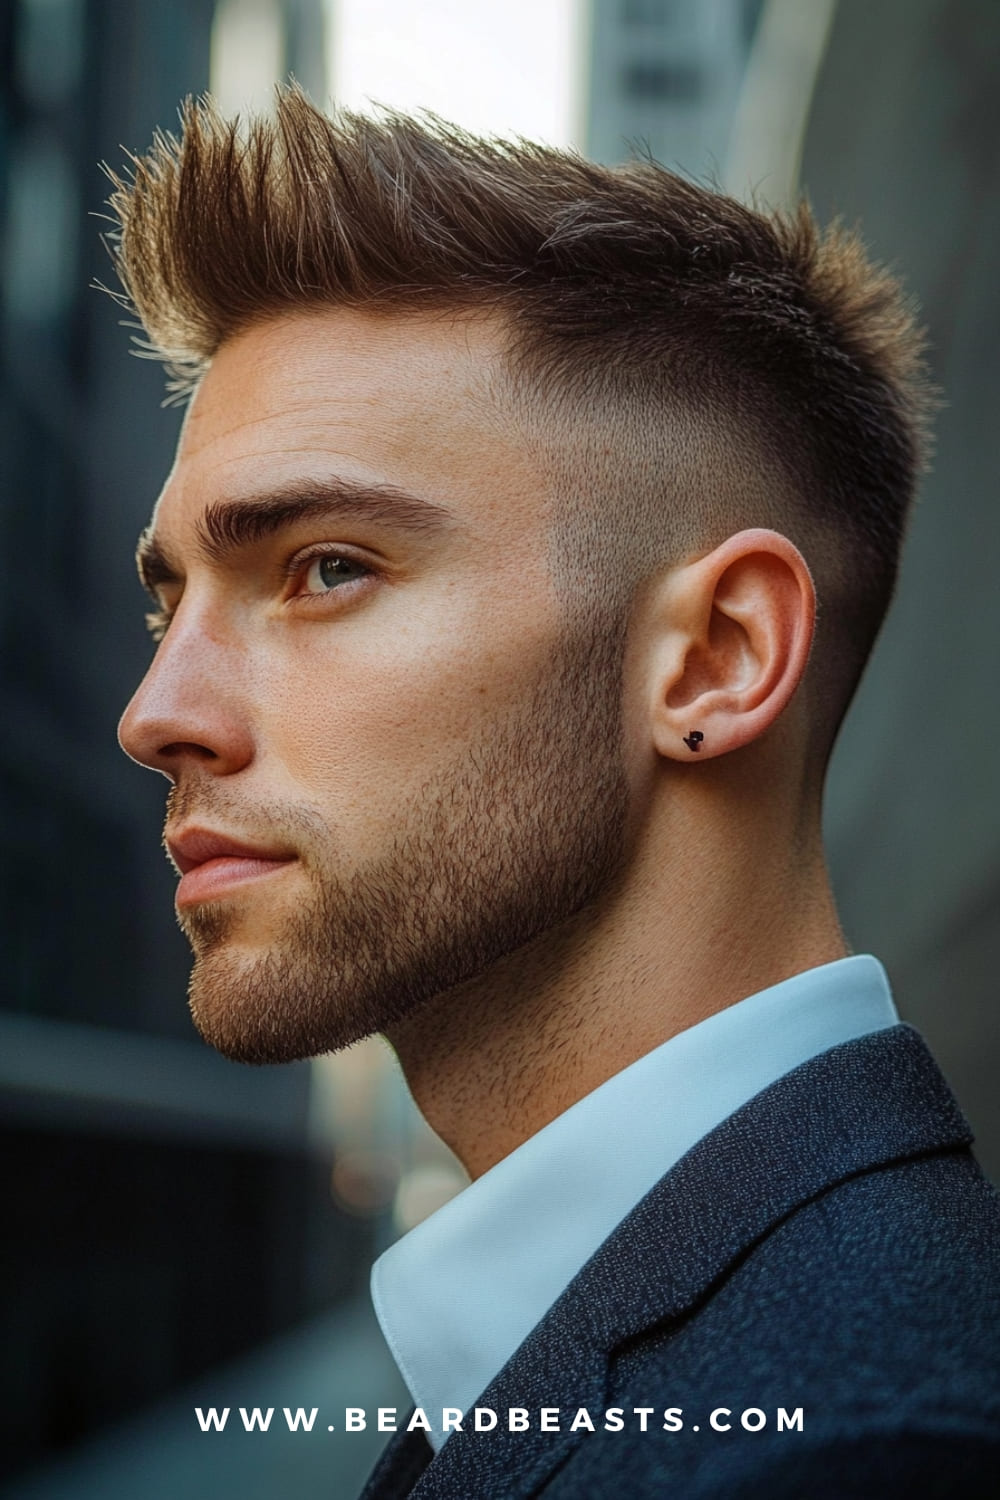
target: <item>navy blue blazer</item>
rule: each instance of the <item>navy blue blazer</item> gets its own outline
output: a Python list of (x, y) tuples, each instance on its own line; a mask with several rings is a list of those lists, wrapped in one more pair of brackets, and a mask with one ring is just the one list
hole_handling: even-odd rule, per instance
[[(841, 1500), (845, 1497), (994, 1497), (1000, 1489), (1000, 1203), (970, 1155), (971, 1133), (922, 1038), (906, 1025), (833, 1048), (778, 1080), (710, 1133), (670, 1170), (598, 1250), (476, 1403), (499, 1413), (495, 1431), (454, 1433), (435, 1457), (421, 1432), (393, 1437), (362, 1494), (364, 1500), (525, 1500), (649, 1500), (676, 1496), (688, 1500)], [(515, 1406), (530, 1411), (530, 1431), (509, 1432), (507, 1411)], [(559, 1432), (540, 1431), (540, 1408), (559, 1408)], [(568, 1430), (579, 1409), (585, 1407), (597, 1431)], [(622, 1409), (624, 1431), (604, 1431), (609, 1408)], [(652, 1407), (644, 1433), (634, 1410)]]

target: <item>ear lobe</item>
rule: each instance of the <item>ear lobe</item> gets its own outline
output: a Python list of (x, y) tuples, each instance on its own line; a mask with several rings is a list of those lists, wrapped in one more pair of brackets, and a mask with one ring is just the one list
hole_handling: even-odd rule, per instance
[(805, 672), (815, 624), (815, 589), (807, 566), (799, 550), (782, 534), (756, 528), (735, 534), (711, 553), (670, 573), (660, 607), (661, 649), (658, 653), (652, 706), (654, 743), (660, 755), (684, 762), (706, 760), (747, 745), (764, 733), (786, 708)]

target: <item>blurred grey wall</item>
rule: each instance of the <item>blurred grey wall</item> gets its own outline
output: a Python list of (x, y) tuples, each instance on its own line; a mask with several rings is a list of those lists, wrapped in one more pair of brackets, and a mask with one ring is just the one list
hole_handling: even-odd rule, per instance
[(836, 752), (827, 803), (833, 875), (846, 928), (855, 947), (878, 952), (890, 969), (902, 1014), (926, 1033), (975, 1128), (983, 1167), (1000, 1179), (1000, 1017), (995, 996), (1000, 957), (1000, 673), (1000, 505), (1000, 296), (997, 284), (997, 248), (1000, 243), (1000, 6), (993, 0), (838, 0), (803, 146), (802, 181), (821, 217), (859, 220), (872, 252), (898, 267), (922, 307), (930, 336), (932, 372), (946, 402), (937, 420), (937, 454), (910, 529), (898, 595)]

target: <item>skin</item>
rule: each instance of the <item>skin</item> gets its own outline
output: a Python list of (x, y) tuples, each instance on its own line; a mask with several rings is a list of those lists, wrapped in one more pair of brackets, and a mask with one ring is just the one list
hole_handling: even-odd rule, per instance
[[(767, 985), (844, 954), (820, 842), (820, 769), (809, 756), (809, 719), (799, 687), (808, 661), (816, 604), (803, 556), (777, 531), (739, 531), (717, 548), (664, 566), (635, 593), (614, 674), (602, 666), (600, 688), (615, 684), (615, 737), (593, 738), (594, 711), (575, 708), (594, 645), (567, 638), (567, 609), (557, 587), (552, 494), (544, 471), (495, 395), (503, 332), (484, 318), (415, 318), (326, 309), (277, 318), (244, 331), (221, 347), (196, 394), (151, 528), (174, 573), (156, 589), (172, 621), (120, 726), (126, 753), (174, 782), (167, 834), (205, 827), (266, 848), (285, 862), (181, 913), (203, 965), (193, 998), (209, 1035), (281, 1029), (247, 978), (289, 946), (297, 913), (314, 911), (318, 885), (340, 893), (419, 848), (430, 814), (453, 817), (455, 840), (479, 839), (476, 863), (489, 873), (490, 840), (508, 841), (514, 880), (533, 881), (516, 863), (528, 837), (504, 747), (532, 731), (543, 753), (526, 775), (551, 782), (568, 818), (582, 796), (559, 791), (574, 766), (586, 776), (610, 769), (609, 789), (577, 821), (606, 825), (611, 856), (581, 901), (558, 891), (538, 929), (415, 1001), (341, 1016), (334, 1046), (378, 1027), (391, 1039), (422, 1112), (475, 1178), (584, 1094), (670, 1036)], [(209, 508), (331, 479), (394, 487), (436, 507), (433, 526), (396, 526), (376, 513), (331, 517), (295, 513), (271, 536), (223, 555), (209, 555), (198, 535)], [(336, 549), (374, 571), (322, 578), (310, 548)], [(461, 768), (486, 760), (495, 748), (488, 819), (473, 809), (484, 788)], [(696, 727), (705, 737), (696, 753), (684, 740)], [(492, 886), (483, 880), (474, 899), (487, 907)], [(437, 824), (425, 858), (443, 844)]]

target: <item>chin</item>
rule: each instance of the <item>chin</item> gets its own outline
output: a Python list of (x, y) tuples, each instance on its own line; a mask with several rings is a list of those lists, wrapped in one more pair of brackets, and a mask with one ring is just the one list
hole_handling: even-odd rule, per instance
[(189, 988), (189, 1008), (195, 1025), (203, 1040), (230, 1060), (253, 1064), (289, 1063), (340, 1050), (382, 1029), (397, 1012), (397, 1006), (381, 1004), (377, 996), (344, 988), (327, 972), (321, 976), (296, 964), (282, 963), (280, 948), (247, 948), (233, 942), (218, 944), (196, 957)]

